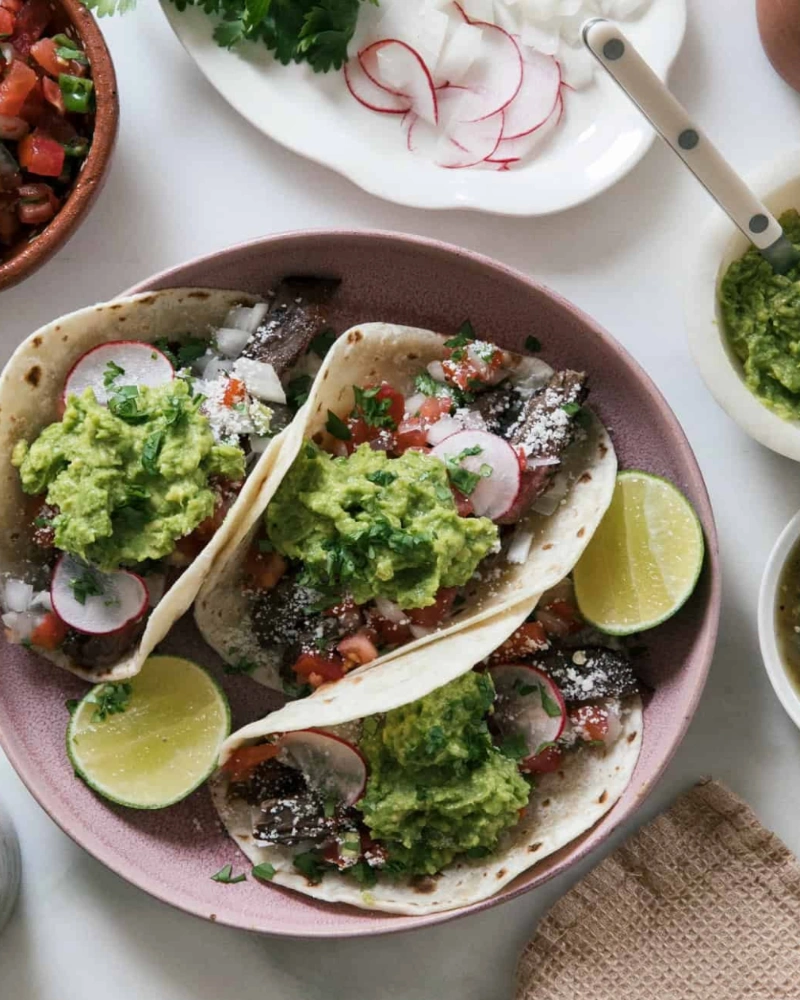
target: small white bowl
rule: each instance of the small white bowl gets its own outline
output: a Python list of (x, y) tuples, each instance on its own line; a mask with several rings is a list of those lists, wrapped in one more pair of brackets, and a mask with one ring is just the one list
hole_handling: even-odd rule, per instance
[[(747, 251), (749, 242), (720, 209), (716, 210), (697, 240), (697, 250), (686, 281), (685, 309), (690, 351), (705, 383), (717, 401), (734, 421), (750, 436), (772, 450), (800, 462), (800, 421), (785, 420), (768, 408), (749, 390), (744, 381), (741, 363), (730, 348), (724, 333), (719, 305), (719, 287), (727, 267)], [(747, 179), (750, 186), (776, 216), (790, 208), (800, 209), (800, 148), (795, 147)]]
[(758, 605), (758, 627), (760, 647), (763, 661), (772, 686), (784, 708), (796, 725), (800, 728), (800, 694), (790, 678), (786, 664), (780, 650), (776, 633), (776, 610), (780, 599), (779, 586), (784, 568), (800, 538), (800, 512), (798, 512), (782, 531), (771, 552), (762, 576)]

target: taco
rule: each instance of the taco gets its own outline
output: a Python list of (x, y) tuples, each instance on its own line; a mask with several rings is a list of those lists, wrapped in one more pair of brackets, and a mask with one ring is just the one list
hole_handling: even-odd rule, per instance
[[(402, 655), (409, 670), (415, 652), (483, 621), (488, 629), (475, 631), (476, 657), (486, 656), (505, 636), (497, 625), (499, 613), (514, 611), (520, 623), (541, 594), (570, 572), (612, 500), (617, 460), (607, 433), (585, 402), (588, 390), (586, 373), (554, 370), (537, 358), (515, 354), (477, 338), (468, 323), (451, 339), (422, 329), (375, 323), (352, 328), (332, 346), (304, 409), (286, 435), (257, 503), (242, 518), (195, 601), (195, 616), (203, 636), (225, 659), (269, 686), (296, 697), (341, 679), (359, 667), (384, 663)], [(437, 655), (457, 669), (450, 647), (437, 645)]]
[(149, 652), (190, 604), (241, 510), (255, 498), (279, 450), (279, 432), (293, 417), (292, 388), (306, 393), (316, 366), (308, 349), (324, 327), (324, 299), (333, 292), (331, 283), (301, 279), (284, 282), (268, 302), (242, 292), (179, 288), (137, 295), (74, 312), (37, 331), (17, 348), (0, 378), (0, 475), (4, 499), (0, 525), (0, 608), (7, 639), (26, 646), (89, 681), (119, 680), (134, 675)]
[(435, 660), (426, 674), (428, 690), (414, 702), (402, 701), (407, 689), (395, 687), (395, 707), (377, 714), (369, 697), (351, 690), (351, 718), (329, 727), (320, 692), (240, 730), (223, 745), (220, 768), (211, 781), (213, 801), (228, 831), (255, 867), (255, 876), (322, 900), (395, 913), (424, 914), (465, 906), (491, 896), (517, 876), (591, 828), (617, 802), (631, 779), (642, 744), (642, 706), (630, 656), (622, 645), (585, 627), (576, 611), (568, 580), (543, 598), (533, 615), (484, 662), (471, 669), (465, 661), (460, 675), (444, 684)]

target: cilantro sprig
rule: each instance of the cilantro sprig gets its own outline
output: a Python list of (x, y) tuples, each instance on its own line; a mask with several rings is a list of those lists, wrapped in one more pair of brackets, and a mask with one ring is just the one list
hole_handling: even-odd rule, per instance
[(80, 605), (85, 605), (87, 597), (96, 596), (101, 596), (104, 592), (103, 586), (97, 575), (88, 568), (77, 576), (69, 580), (69, 585), (75, 599)]
[(124, 713), (132, 694), (132, 685), (126, 681), (121, 683), (106, 683), (95, 688), (89, 698), (89, 702), (96, 705), (92, 718), (92, 722), (103, 722), (111, 715)]
[(461, 464), (465, 458), (480, 455), (483, 450), (480, 446), (476, 445), (465, 449), (456, 456), (447, 456), (446, 461), (446, 467), (450, 481), (462, 494), (469, 496), (473, 493), (482, 478), (488, 478), (492, 475), (493, 469), (489, 464), (483, 463), (477, 473), (464, 468)]
[(360, 417), (369, 426), (379, 429), (395, 430), (398, 425), (390, 413), (392, 401), (388, 396), (380, 397), (381, 385), (365, 389), (357, 386), (353, 386), (355, 405), (353, 414), (356, 418)]

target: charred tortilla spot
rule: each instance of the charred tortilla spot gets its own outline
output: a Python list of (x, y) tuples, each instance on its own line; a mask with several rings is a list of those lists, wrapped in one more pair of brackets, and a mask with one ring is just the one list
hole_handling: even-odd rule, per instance
[(196, 291), (188, 293), (187, 298), (193, 299), (197, 299), (202, 301), (208, 299), (210, 296), (208, 292), (202, 291)]
[(328, 379), (329, 375), (329, 370), (327, 370), (323, 373), (322, 380), (323, 381), (324, 381)]
[(42, 339), (40, 335), (36, 335), (32, 341), (32, 345), (36, 348), (40, 347), (42, 343)]
[(42, 371), (39, 365), (35, 365), (28, 371), (24, 377), (26, 382), (35, 388), (39, 385), (41, 378)]
[(607, 790), (604, 790), (598, 799), (598, 804), (603, 804), (607, 801), (608, 797)]
[(421, 894), (430, 894), (436, 891), (436, 881), (434, 876), (418, 876), (411, 879), (411, 884), (414, 891)]
[(145, 298), (140, 300), (140, 305), (151, 305), (155, 304), (156, 300), (156, 296), (150, 295)]
[(631, 743), (635, 740), (637, 736), (637, 732), (632, 732), (634, 733), (629, 734), (627, 738), (627, 743)]
[(548, 797), (547, 799), (543, 800), (542, 805), (544, 807), (548, 807), (551, 803), (551, 801)]
[(539, 850), (542, 846), (541, 842), (534, 843), (536, 844), (529, 845), (528, 850), (529, 853), (533, 853)]
[(605, 457), (608, 452), (608, 447), (602, 442), (599, 446), (599, 453), (601, 457)]
[(499, 870), (496, 874), (496, 879), (501, 879), (507, 874), (507, 870), (503, 868)]
[(363, 339), (363, 334), (360, 330), (356, 329), (357, 330), (351, 330), (347, 335), (347, 343), (355, 345)]
[(354, 677), (352, 681), (353, 685), (356, 685), (362, 682), (363, 678), (362, 676), (356, 676), (358, 677)]
[(542, 546), (542, 550), (545, 551), (552, 549), (555, 545), (552, 543), (547, 543)]
[(62, 336), (62, 342), (68, 342), (69, 339), (67, 334), (66, 336), (66, 334)]
[(415, 361), (418, 360), (419, 356), (418, 355), (413, 353), (409, 353), (407, 356), (407, 360), (411, 361)]
[(577, 537), (580, 538), (584, 537), (586, 531), (585, 527), (581, 527), (578, 531), (577, 533)]
[(112, 311), (116, 311), (122, 308), (122, 303), (115, 303), (110, 306), (110, 310)]
[(585, 471), (581, 476), (578, 481), (580, 483), (586, 483), (590, 482), (592, 478), (591, 473)]
[(565, 772), (562, 770), (560, 770), (557, 772), (560, 779), (563, 780), (565, 779)]

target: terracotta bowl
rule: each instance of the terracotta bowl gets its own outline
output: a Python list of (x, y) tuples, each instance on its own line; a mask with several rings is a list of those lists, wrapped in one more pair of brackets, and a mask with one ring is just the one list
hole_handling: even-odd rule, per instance
[(57, 31), (62, 32), (71, 27), (78, 35), (90, 62), (96, 100), (96, 111), (91, 149), (65, 202), (57, 215), (35, 239), (21, 241), (13, 247), (7, 257), (0, 257), (0, 289), (14, 285), (30, 275), (58, 251), (70, 238), (88, 213), (102, 187), (117, 136), (119, 113), (119, 104), (114, 67), (102, 34), (93, 17), (79, 0), (50, 0), (56, 13), (53, 23)]
[[(708, 539), (706, 564), (696, 594), (675, 618), (644, 638), (651, 653), (642, 659), (642, 676), (648, 688), (643, 749), (630, 787), (615, 808), (595, 827), (561, 851), (530, 869), (490, 900), (452, 912), (424, 917), (392, 916), (325, 904), (252, 880), (231, 887), (211, 881), (210, 876), (227, 863), (246, 871), (247, 861), (221, 831), (205, 787), (175, 807), (160, 812), (139, 812), (113, 807), (97, 797), (74, 776), (63, 747), (67, 718), (64, 700), (82, 694), (86, 685), (23, 650), (0, 642), (0, 737), (11, 761), (35, 797), (65, 831), (99, 860), (143, 890), (192, 914), (229, 925), (277, 935), (309, 937), (359, 936), (418, 928), (489, 907), (540, 885), (591, 851), (640, 806), (680, 743), (700, 697), (714, 646), (719, 616), (720, 586), (716, 532), (704, 481), (681, 427), (651, 380), (617, 342), (589, 317), (538, 283), (487, 259), (441, 243), (385, 233), (313, 232), (270, 237), (211, 255), (143, 282), (136, 291), (184, 285), (216, 286), (265, 293), (283, 276), (304, 273), (342, 278), (332, 321), (340, 331), (359, 322), (382, 320), (452, 331), (468, 316), (480, 334), (509, 348), (521, 348), (528, 334), (539, 337), (547, 361), (591, 372), (593, 405), (611, 430), (623, 467), (644, 469), (670, 478), (692, 499)], [(207, 664), (227, 690), (236, 728), (277, 706), (280, 699), (248, 678), (225, 676), (215, 655), (204, 645), (188, 616), (175, 628), (162, 647)]]

